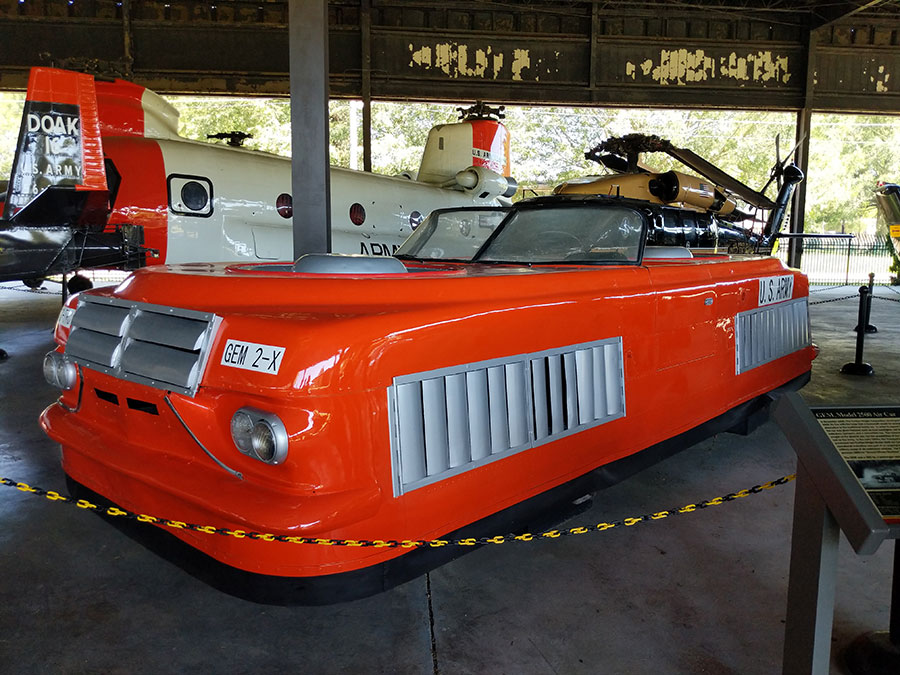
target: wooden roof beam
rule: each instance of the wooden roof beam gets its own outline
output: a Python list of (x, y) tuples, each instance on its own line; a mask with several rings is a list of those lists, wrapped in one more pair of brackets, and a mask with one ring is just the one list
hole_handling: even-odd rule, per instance
[(884, 2), (884, 0), (870, 0), (866, 2), (839, 2), (822, 7), (823, 8), (813, 8), (810, 29), (815, 30), (827, 26), (840, 20), (845, 19), (853, 15), (874, 7)]

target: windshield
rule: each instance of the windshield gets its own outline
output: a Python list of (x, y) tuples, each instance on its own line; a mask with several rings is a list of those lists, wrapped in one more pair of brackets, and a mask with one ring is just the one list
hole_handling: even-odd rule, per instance
[(520, 208), (467, 209), (435, 211), (399, 249), (395, 255), (427, 259), (523, 263), (582, 262), (637, 263), (644, 234), (644, 219), (639, 212), (627, 207), (604, 203), (582, 203)]
[(629, 208), (599, 204), (521, 210), (514, 213), (504, 224), (502, 229), (477, 256), (479, 261), (512, 262), (634, 262), (638, 260), (643, 229), (643, 220), (639, 213)]
[(439, 210), (431, 213), (426, 219), (395, 253), (397, 257), (407, 256), (422, 259), (437, 259), (470, 261), (499, 224), (508, 214), (509, 210), (505, 208)]

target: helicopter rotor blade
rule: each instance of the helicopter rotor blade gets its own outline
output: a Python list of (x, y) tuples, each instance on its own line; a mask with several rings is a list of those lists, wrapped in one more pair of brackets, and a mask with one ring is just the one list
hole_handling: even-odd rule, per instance
[(689, 168), (699, 173), (717, 185), (731, 192), (753, 206), (769, 210), (775, 207), (774, 202), (759, 191), (753, 189), (714, 165), (691, 150), (680, 148), (672, 148), (666, 152)]
[(799, 138), (790, 151), (786, 155), (782, 166), (786, 165), (787, 161), (791, 158), (799, 147), (801, 143), (806, 139), (806, 133)]
[(605, 154), (597, 157), (597, 161), (605, 167), (616, 173), (622, 174), (627, 172), (628, 165), (626, 159), (618, 155), (610, 154)]
[[(624, 161), (629, 172), (657, 172), (638, 161), (640, 153), (659, 152), (667, 154), (729, 193), (738, 197), (754, 207), (769, 210), (775, 207), (774, 201), (760, 192), (753, 189), (689, 149), (674, 147), (671, 142), (657, 136), (634, 133), (621, 137), (609, 138), (585, 153), (585, 158), (598, 162), (614, 170)], [(604, 156), (608, 154), (615, 155), (617, 159), (609, 160)]]
[(777, 179), (779, 191), (781, 187), (783, 171), (788, 162), (805, 138), (804, 133), (782, 160), (779, 155), (779, 145), (780, 133), (776, 137), (776, 162), (771, 171), (770, 176), (765, 185), (761, 188), (760, 192), (764, 194), (773, 181)]
[(776, 145), (776, 164), (777, 170), (773, 169), (773, 171), (776, 171), (776, 177), (777, 187), (780, 192), (782, 184), (781, 176), (783, 167), (780, 156), (780, 133), (776, 135), (775, 143)]
[[(621, 174), (629, 173), (628, 160), (622, 156), (610, 153), (599, 155), (592, 155), (586, 152), (586, 158), (596, 161), (608, 169), (616, 173)], [(634, 172), (639, 173), (655, 173), (655, 170), (638, 161)]]

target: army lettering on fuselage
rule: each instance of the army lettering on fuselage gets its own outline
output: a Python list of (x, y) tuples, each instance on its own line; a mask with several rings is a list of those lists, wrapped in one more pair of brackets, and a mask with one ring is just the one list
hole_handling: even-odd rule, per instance
[(24, 114), (5, 216), (9, 217), (26, 205), (46, 189), (53, 186), (75, 186), (83, 182), (82, 163), (82, 142), (80, 109), (78, 105), (32, 101), (26, 101)]
[(760, 307), (788, 300), (793, 297), (793, 291), (794, 275), (783, 275), (783, 276), (763, 278), (759, 279), (759, 286), (758, 305)]
[(384, 244), (376, 242), (369, 242), (368, 247), (366, 242), (362, 241), (360, 244), (360, 253), (366, 255), (378, 255), (391, 256), (400, 246), (396, 244)]
[(41, 131), (45, 134), (50, 135), (66, 135), (74, 137), (78, 137), (80, 119), (76, 116), (68, 116), (61, 114), (47, 114), (29, 113), (27, 116), (27, 128), (28, 132), (34, 132)]

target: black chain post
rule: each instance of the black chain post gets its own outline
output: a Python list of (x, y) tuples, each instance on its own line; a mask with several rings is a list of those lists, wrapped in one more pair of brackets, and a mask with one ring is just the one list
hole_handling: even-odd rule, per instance
[[(847, 363), (840, 369), (840, 373), (849, 375), (870, 376), (874, 374), (874, 369), (870, 364), (863, 362), (863, 350), (866, 331), (860, 329), (857, 334), (855, 362)], [(858, 318), (858, 326), (865, 326), (867, 311), (870, 307), (871, 295), (867, 286), (861, 286), (859, 289), (860, 296)]]
[(859, 324), (859, 322), (853, 330), (859, 333), (861, 325), (865, 325), (865, 332), (868, 334), (878, 333), (877, 328), (870, 323), (872, 298), (874, 294), (874, 280), (875, 274), (873, 273), (869, 273), (868, 296), (865, 317), (865, 324)]

